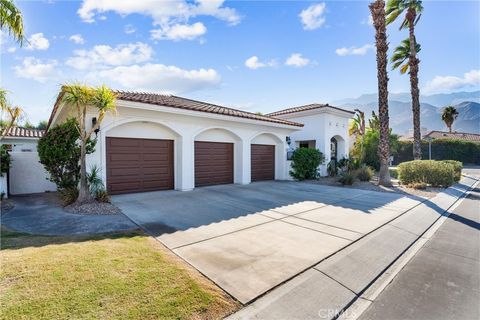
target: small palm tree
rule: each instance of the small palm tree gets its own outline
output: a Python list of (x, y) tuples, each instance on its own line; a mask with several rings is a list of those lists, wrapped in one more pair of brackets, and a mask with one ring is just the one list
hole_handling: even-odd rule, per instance
[[(87, 180), (86, 163), (86, 150), (87, 144), (93, 132), (98, 129), (107, 112), (111, 112), (116, 110), (115, 100), (116, 96), (109, 88), (103, 85), (97, 88), (87, 86), (76, 83), (77, 84), (63, 85), (61, 91), (62, 101), (65, 105), (75, 109), (78, 122), (78, 129), (80, 136), (80, 183), (79, 194), (76, 203), (81, 204), (93, 201), (93, 198), (89, 191)], [(86, 116), (88, 108), (93, 108), (98, 110), (97, 122), (88, 130), (86, 128)]]
[(352, 122), (349, 128), (349, 135), (351, 136), (355, 136), (356, 139), (360, 139), (360, 162), (363, 162), (364, 158), (364, 150), (363, 152), (364, 143), (365, 127), (366, 129), (365, 122), (365, 116), (364, 112), (358, 109), (355, 109), (356, 115), (352, 120)]
[(0, 141), (7, 135), (10, 129), (17, 121), (21, 119), (24, 112), (21, 107), (15, 106), (11, 106), (8, 102), (7, 95), (8, 91), (4, 89), (0, 88), (0, 110), (1, 114), (0, 131)]
[(388, 77), (387, 66), (388, 62), (387, 55), (388, 47), (386, 27), (385, 4), (384, 0), (376, 0), (369, 5), (376, 33), (375, 37), (376, 43), (377, 76), (378, 82), (378, 96), (379, 110), (378, 115), (379, 119), (380, 133), (378, 151), (380, 161), (379, 184), (385, 186), (391, 186), (391, 181), (389, 171), (390, 146), (389, 143), (389, 124), (388, 101)]
[(452, 131), (452, 126), (459, 114), (455, 107), (451, 106), (448, 106), (444, 108), (442, 114), (442, 121), (444, 121), (451, 134)]
[(21, 13), (19, 9), (14, 5), (13, 1), (9, 0), (0, 0), (0, 29), (7, 29), (8, 33), (12, 35), (17, 42), (22, 46), (25, 39), (23, 22), (23, 18)]
[(386, 9), (386, 19), (387, 25), (396, 20), (400, 15), (406, 11), (405, 17), (400, 26), (400, 29), (409, 28), (409, 36), (408, 49), (409, 47), (408, 63), (409, 67), (404, 67), (405, 73), (407, 68), (409, 68), (412, 103), (414, 137), (413, 150), (413, 156), (415, 160), (421, 159), (421, 144), (420, 111), (420, 93), (418, 83), (419, 60), (417, 57), (417, 44), (415, 38), (415, 26), (419, 19), (423, 10), (422, 1), (420, 0), (389, 0)]

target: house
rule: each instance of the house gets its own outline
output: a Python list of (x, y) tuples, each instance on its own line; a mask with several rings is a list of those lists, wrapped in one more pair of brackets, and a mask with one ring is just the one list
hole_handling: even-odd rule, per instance
[[(296, 112), (282, 112), (277, 116), (261, 115), (171, 95), (117, 91), (117, 113), (106, 115), (97, 134), (98, 139), (95, 152), (87, 156), (87, 169), (96, 164), (101, 170), (101, 176), (110, 194), (172, 189), (184, 191), (191, 190), (195, 187), (229, 183), (248, 184), (252, 181), (267, 180), (289, 180), (290, 163), (287, 159), (288, 137), (294, 138), (294, 145), (299, 147), (310, 146), (318, 148), (330, 159), (332, 147), (337, 158), (348, 155), (348, 120), (354, 113), (326, 105)], [(63, 106), (61, 93), (56, 102), (49, 121), (49, 127), (57, 125), (75, 114), (73, 109)], [(87, 130), (96, 120), (96, 112), (92, 109), (87, 112)]]
[[(473, 142), (480, 142), (480, 134), (460, 132), (449, 132), (433, 130), (434, 131), (428, 131), (422, 132), (422, 139), (428, 140), (429, 139), (453, 139), (466, 141)], [(401, 141), (413, 141), (413, 136), (407, 135), (408, 136), (403, 136), (398, 139)]]
[(56, 190), (56, 185), (48, 180), (48, 174), (40, 163), (37, 151), (38, 140), (43, 136), (45, 130), (30, 129), (19, 127), (12, 127), (0, 142), (3, 145), (7, 145), (11, 160), (11, 164), (8, 175), (0, 176), (0, 192), (6, 195), (10, 194), (14, 195), (36, 193)]
[(293, 132), (290, 136), (290, 147), (294, 149), (303, 147), (316, 148), (320, 150), (325, 156), (325, 163), (321, 165), (320, 172), (323, 176), (327, 174), (327, 163), (332, 160), (336, 161), (349, 156), (349, 134), (348, 130), (349, 124), (349, 120), (354, 116), (355, 112), (324, 104), (310, 104), (302, 106), (290, 108), (268, 114), (268, 116), (296, 122), (303, 123), (304, 127), (300, 130)]

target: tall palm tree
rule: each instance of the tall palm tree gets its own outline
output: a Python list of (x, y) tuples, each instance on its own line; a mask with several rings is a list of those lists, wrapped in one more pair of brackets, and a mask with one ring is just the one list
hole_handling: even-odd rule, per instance
[(405, 17), (400, 26), (400, 30), (405, 28), (409, 28), (409, 63), (408, 61), (409, 68), (412, 103), (414, 137), (413, 148), (413, 156), (415, 160), (421, 159), (421, 146), (420, 111), (420, 103), (419, 99), (420, 93), (418, 83), (419, 60), (417, 57), (417, 45), (415, 39), (415, 26), (419, 19), (423, 10), (422, 1), (420, 0), (389, 0), (387, 4), (386, 11), (387, 18), (386, 19), (387, 25), (396, 20), (402, 13), (406, 11)]
[(452, 126), (459, 114), (455, 107), (451, 106), (448, 106), (444, 108), (442, 114), (442, 121), (444, 121), (451, 134), (452, 131)]
[(380, 161), (379, 184), (385, 186), (390, 186), (391, 182), (388, 165), (390, 156), (389, 135), (388, 95), (388, 80), (387, 65), (388, 61), (387, 56), (388, 47), (385, 14), (385, 2), (382, 0), (376, 0), (369, 5), (376, 33), (375, 37), (376, 41), (376, 51), (377, 69), (379, 109), (378, 113), (380, 125), (380, 134), (378, 152)]
[[(392, 71), (400, 67), (400, 74), (404, 74), (408, 71), (410, 66), (408, 60), (410, 56), (410, 40), (411, 39), (407, 38), (402, 41), (400, 45), (395, 48), (394, 53), (390, 60), (392, 64)], [(421, 45), (417, 43), (415, 49), (417, 53), (421, 51)]]
[(23, 18), (21, 13), (19, 9), (15, 6), (12, 0), (0, 0), (0, 29), (6, 29), (10, 35), (11, 34), (18, 43), (22, 46), (25, 39), (23, 22)]
[[(107, 87), (103, 85), (97, 88), (87, 86), (75, 83), (70, 85), (63, 85), (61, 91), (62, 101), (66, 106), (74, 108), (78, 122), (78, 129), (80, 136), (80, 182), (79, 195), (76, 201), (77, 205), (94, 201), (89, 191), (87, 182), (86, 165), (86, 146), (93, 132), (98, 129), (107, 112), (112, 112), (116, 110), (115, 99), (115, 94)], [(86, 117), (88, 107), (97, 109), (98, 113), (96, 122), (88, 131), (86, 127), (87, 120)]]

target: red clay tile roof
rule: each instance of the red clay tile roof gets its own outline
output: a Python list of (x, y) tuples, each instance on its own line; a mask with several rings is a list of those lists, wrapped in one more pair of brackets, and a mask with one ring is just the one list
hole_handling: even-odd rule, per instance
[(423, 136), (424, 140), (425, 138), (444, 139), (458, 139), (468, 141), (480, 142), (480, 134), (469, 133), (459, 132), (452, 132), (452, 133), (440, 131), (431, 131), (429, 132)]
[[(140, 92), (130, 92), (114, 90), (118, 100), (129, 101), (149, 104), (176, 108), (195, 111), (204, 112), (223, 115), (249, 119), (262, 121), (281, 124), (300, 127), (303, 127), (303, 124), (295, 122), (252, 113), (209, 103), (193, 100), (172, 95)], [(57, 99), (49, 121), (47, 129), (49, 127), (60, 104), (62, 93), (60, 93)]]
[(355, 112), (337, 107), (331, 106), (328, 104), (323, 104), (313, 103), (315, 104), (311, 104), (295, 107), (290, 108), (282, 110), (267, 114), (267, 116), (272, 117), (299, 112), (304, 111), (318, 109), (326, 108), (330, 108), (354, 114)]
[(11, 127), (7, 133), (5, 137), (17, 137), (36, 138), (40, 138), (44, 135), (45, 131), (46, 130), (31, 129), (20, 127)]
[(226, 107), (204, 102), (193, 100), (172, 95), (166, 95), (150, 93), (116, 91), (117, 99), (136, 102), (165, 106), (188, 110), (212, 113), (230, 116), (250, 119), (270, 122), (283, 124), (302, 127), (303, 124), (298, 123), (281, 119), (278, 119), (267, 116), (261, 115)]

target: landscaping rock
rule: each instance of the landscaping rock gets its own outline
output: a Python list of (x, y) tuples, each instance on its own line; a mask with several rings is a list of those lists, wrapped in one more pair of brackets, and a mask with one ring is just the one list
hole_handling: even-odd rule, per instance
[(99, 202), (95, 201), (95, 202), (88, 203), (80, 205), (74, 204), (69, 205), (64, 208), (67, 211), (73, 213), (87, 215), (108, 215), (121, 214), (121, 210), (112, 204), (110, 203)]

